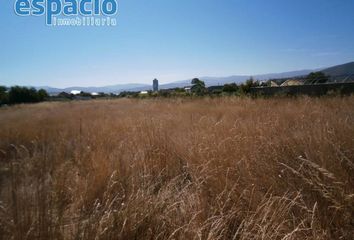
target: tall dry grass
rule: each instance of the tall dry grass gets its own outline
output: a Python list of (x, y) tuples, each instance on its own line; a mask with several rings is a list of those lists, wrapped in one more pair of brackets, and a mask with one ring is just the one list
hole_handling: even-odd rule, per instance
[(293, 99), (250, 99), (230, 98), (187, 100), (127, 100), (60, 103), (48, 103), (18, 106), (0, 110), (0, 239), (224, 239), (354, 239), (354, 97), (336, 98), (304, 98)]

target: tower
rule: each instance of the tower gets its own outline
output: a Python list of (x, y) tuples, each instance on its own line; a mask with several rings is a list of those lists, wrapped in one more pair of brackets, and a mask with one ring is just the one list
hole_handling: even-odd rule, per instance
[(157, 79), (154, 79), (153, 82), (153, 91), (156, 92), (159, 90), (159, 83)]

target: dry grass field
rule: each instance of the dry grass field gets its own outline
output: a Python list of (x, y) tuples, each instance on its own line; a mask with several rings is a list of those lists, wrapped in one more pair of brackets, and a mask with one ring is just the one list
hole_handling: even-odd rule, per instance
[(346, 97), (255, 99), (243, 98), (195, 99), (115, 100), (21, 105), (0, 109), (0, 239), (162, 239), (200, 239), (205, 240), (230, 239), (243, 240), (248, 239), (283, 240), (298, 239), (354, 239), (354, 96)]

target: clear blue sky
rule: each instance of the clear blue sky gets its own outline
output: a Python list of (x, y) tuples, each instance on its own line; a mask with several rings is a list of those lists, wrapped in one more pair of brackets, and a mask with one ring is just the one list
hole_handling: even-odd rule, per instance
[(1, 0), (0, 5), (0, 84), (11, 85), (17, 84), (22, 85), (65, 87), (78, 85), (83, 86), (98, 86), (127, 83), (150, 83), (156, 76), (162, 83), (204, 76), (225, 76), (241, 74), (249, 75), (324, 67), (347, 62), (354, 60), (354, 0), (348, 0), (164, 0), (119, 0), (118, 27), (47, 27), (44, 22), (44, 17), (20, 17), (15, 15), (13, 8), (14, 0)]

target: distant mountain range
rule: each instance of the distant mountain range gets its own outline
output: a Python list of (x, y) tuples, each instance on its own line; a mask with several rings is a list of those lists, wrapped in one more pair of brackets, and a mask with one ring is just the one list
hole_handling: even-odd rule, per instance
[[(354, 75), (354, 62), (350, 62), (342, 65), (339, 65), (328, 68), (307, 70), (293, 71), (289, 72), (254, 75), (252, 76), (254, 79), (263, 81), (271, 79), (276, 79), (297, 77), (304, 76), (314, 71), (321, 71), (335, 79), (345, 80), (350, 76)], [(45, 89), (47, 92), (52, 93), (67, 92), (69, 93), (74, 90), (75, 90), (93, 93), (92, 92), (118, 93), (124, 91), (136, 91), (151, 90), (153, 85), (143, 84), (120, 84), (118, 85), (114, 85), (99, 87), (70, 87), (62, 89), (58, 88), (54, 88), (47, 86), (37, 87), (38, 89), (41, 88)], [(241, 83), (245, 81), (250, 78), (250, 75), (234, 75), (236, 76), (222, 77), (201, 77), (199, 78), (205, 82), (207, 86), (212, 86), (223, 85), (227, 83)], [(187, 79), (189, 80), (178, 81), (166, 84), (162, 84), (158, 87), (161, 89), (167, 89), (171, 88), (184, 87), (190, 85), (191, 79)]]
[(124, 91), (133, 91), (136, 89), (145, 89), (150, 87), (150, 85), (144, 84), (136, 84), (132, 83), (134, 84), (122, 84), (112, 85), (100, 87), (83, 87), (75, 86), (77, 87), (59, 88), (55, 88), (47, 86), (35, 87), (38, 89), (42, 88), (43, 89), (50, 93), (56, 93), (65, 92), (69, 93), (74, 90), (92, 93), (94, 92), (98, 93), (101, 92), (110, 93), (114, 93)]
[(324, 69), (321, 71), (323, 72), (327, 75), (334, 77), (332, 78), (338, 77), (353, 76), (354, 74), (354, 62), (350, 62), (350, 63), (340, 65)]

